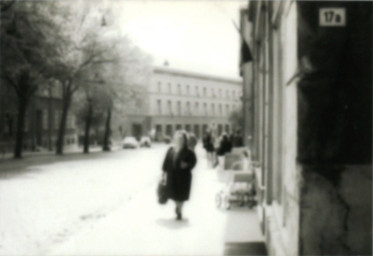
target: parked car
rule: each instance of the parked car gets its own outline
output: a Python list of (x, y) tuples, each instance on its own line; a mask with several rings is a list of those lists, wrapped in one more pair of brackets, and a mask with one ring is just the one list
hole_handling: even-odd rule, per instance
[(135, 137), (125, 137), (123, 141), (122, 142), (122, 148), (130, 148), (134, 149), (139, 147), (139, 144)]
[(152, 142), (150, 138), (146, 136), (142, 136), (144, 137), (141, 137), (140, 142), (140, 146), (143, 147), (151, 147)]

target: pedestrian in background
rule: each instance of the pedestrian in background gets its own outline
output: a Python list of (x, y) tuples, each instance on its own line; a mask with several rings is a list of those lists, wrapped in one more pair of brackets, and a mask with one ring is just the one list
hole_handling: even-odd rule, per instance
[(219, 170), (221, 171), (224, 170), (225, 160), (225, 155), (231, 151), (231, 147), (232, 147), (228, 136), (226, 133), (222, 133), (220, 140), (219, 146), (217, 149), (217, 154)]
[(168, 198), (174, 200), (176, 204), (175, 213), (176, 211), (176, 219), (181, 221), (182, 217), (182, 209), (184, 202), (188, 200), (190, 193), (192, 177), (192, 169), (195, 167), (197, 160), (196, 156), (194, 152), (188, 148), (188, 140), (186, 132), (182, 131), (176, 131), (174, 136), (173, 145), (169, 149), (167, 153), (162, 167), (163, 171), (163, 176), (166, 181), (166, 185), (168, 196)]
[(189, 133), (188, 136), (188, 148), (194, 152), (195, 152), (195, 148), (197, 144), (197, 138), (194, 133)]
[(236, 147), (243, 147), (243, 139), (242, 134), (240, 129), (237, 129), (234, 135), (233, 140), (233, 146)]
[(207, 159), (210, 166), (214, 165), (213, 164), (213, 157), (214, 147), (212, 134), (210, 130), (208, 129), (207, 129), (204, 135), (203, 140), (203, 146), (206, 151), (207, 155)]
[(220, 144), (221, 138), (222, 137), (219, 137), (216, 130), (213, 130), (213, 136), (212, 134), (213, 140), (213, 144), (214, 148), (213, 155), (213, 167), (214, 169), (217, 165), (218, 167), (218, 159), (217, 150)]

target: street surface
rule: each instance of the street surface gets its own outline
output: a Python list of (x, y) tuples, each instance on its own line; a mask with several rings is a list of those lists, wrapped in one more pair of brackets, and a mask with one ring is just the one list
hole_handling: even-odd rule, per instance
[(167, 145), (156, 145), (149, 149), (125, 150), (108, 153), (99, 152), (88, 155), (71, 155), (60, 158), (53, 156), (25, 159), (20, 162), (6, 161), (0, 164), (0, 255), (135, 255), (202, 255), (223, 255), (225, 242), (262, 241), (255, 211), (246, 209), (239, 209), (228, 211), (215, 209), (214, 196), (223, 185), (218, 179), (216, 170), (209, 170), (201, 147), (197, 149), (199, 161), (194, 171), (191, 199), (185, 206), (184, 213), (186, 219), (180, 222), (175, 221), (174, 205), (171, 201), (162, 206), (157, 203), (155, 190), (160, 177), (162, 161), (167, 149)]

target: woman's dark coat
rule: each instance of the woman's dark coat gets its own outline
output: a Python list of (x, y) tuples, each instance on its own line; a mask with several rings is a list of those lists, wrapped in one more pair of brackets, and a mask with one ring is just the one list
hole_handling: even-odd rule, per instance
[[(163, 171), (167, 173), (167, 181), (166, 185), (168, 193), (170, 199), (177, 201), (185, 201), (189, 199), (191, 184), (192, 176), (191, 172), (195, 165), (197, 161), (195, 153), (188, 148), (184, 148), (177, 154), (172, 146), (168, 151), (165, 158), (163, 165)], [(187, 164), (187, 168), (181, 168), (181, 163), (183, 162)]]
[(225, 154), (230, 152), (232, 148), (232, 145), (228, 138), (224, 136), (220, 142), (219, 146), (217, 150), (217, 155), (220, 156), (224, 156)]
[(212, 137), (210, 133), (206, 134), (203, 140), (203, 145), (207, 152), (211, 152), (210, 153), (214, 151), (214, 146), (212, 141)]

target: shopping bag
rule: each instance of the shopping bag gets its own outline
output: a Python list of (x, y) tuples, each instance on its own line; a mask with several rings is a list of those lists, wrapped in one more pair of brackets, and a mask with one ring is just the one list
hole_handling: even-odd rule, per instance
[(166, 184), (164, 180), (161, 180), (158, 185), (157, 192), (158, 198), (158, 202), (161, 204), (166, 204), (168, 200), (168, 196)]

